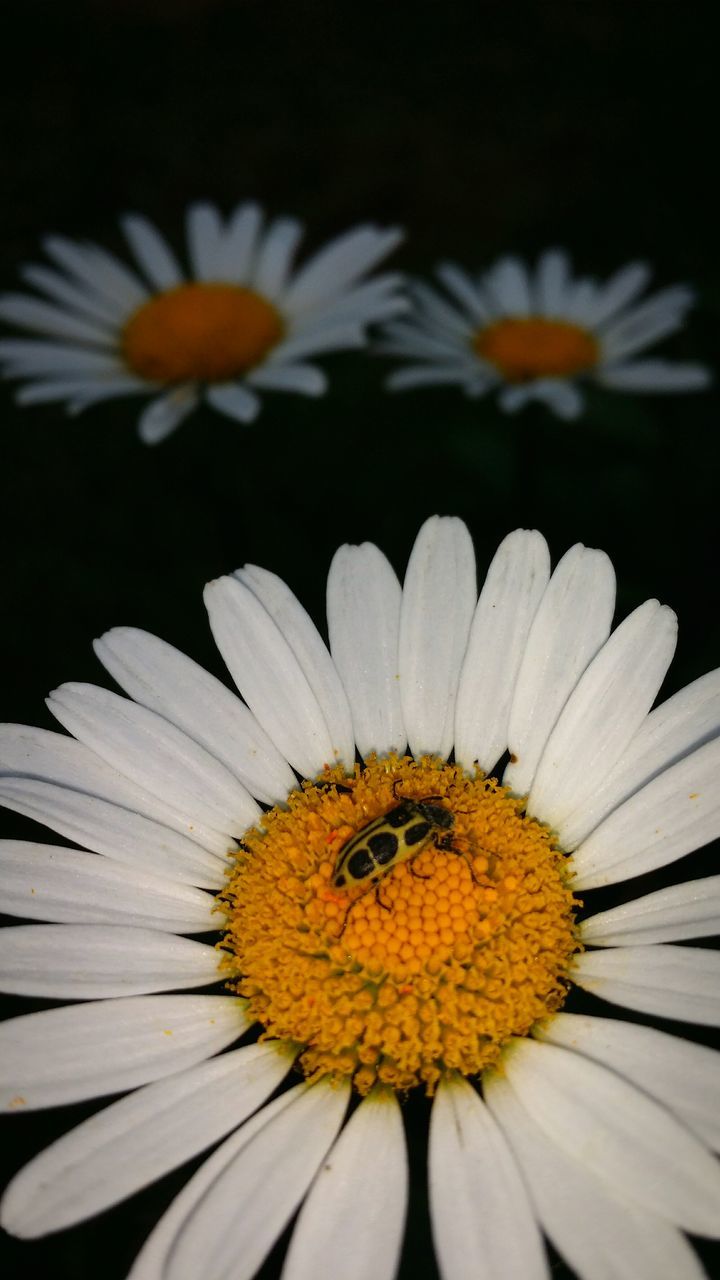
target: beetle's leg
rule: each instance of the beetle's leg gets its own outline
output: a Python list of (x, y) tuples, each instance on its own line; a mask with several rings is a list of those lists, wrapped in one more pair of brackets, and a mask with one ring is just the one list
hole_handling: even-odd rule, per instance
[(337, 940), (341, 939), (344, 933), (352, 910), (355, 904), (355, 900), (349, 904), (349, 905), (346, 911), (341, 928), (337, 935)]
[(338, 793), (351, 794), (353, 789), (345, 784), (331, 780), (321, 779), (313, 783), (313, 786), (318, 789), (329, 789), (334, 788)]
[(467, 851), (460, 849), (452, 843), (452, 837), (449, 835), (438, 840), (437, 843), (438, 848), (464, 858), (474, 882), (482, 887), (482, 885), (476, 874), (470, 857)]
[(423, 874), (414, 869), (414, 860), (412, 859), (407, 862), (408, 871), (414, 878), (423, 880), (431, 878), (433, 873)]
[(385, 903), (382, 899), (380, 892), (380, 888), (379, 884), (375, 884), (375, 899), (380, 907), (387, 911), (391, 911), (392, 908)]
[[(346, 912), (341, 929), (337, 935), (338, 941), (343, 935), (351, 913), (356, 904), (361, 900), (370, 889), (366, 889), (364, 893), (361, 894), (350, 903)], [(390, 910), (379, 896), (378, 889), (378, 885), (373, 885), (375, 891), (376, 899), (381, 907)]]

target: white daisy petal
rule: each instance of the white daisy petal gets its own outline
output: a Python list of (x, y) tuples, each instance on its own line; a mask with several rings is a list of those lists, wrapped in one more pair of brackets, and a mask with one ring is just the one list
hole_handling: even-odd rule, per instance
[(368, 1096), (362, 1101), (321, 1165), (295, 1226), (282, 1274), (282, 1280), (368, 1280), (393, 1280), (399, 1259), (407, 1199), (408, 1170), (406, 1148), (400, 1107), (393, 1093), (382, 1096)]
[(250, 1119), (224, 1142), (199, 1168), (174, 1199), (145, 1242), (132, 1267), (128, 1280), (165, 1280), (168, 1259), (183, 1228), (219, 1177), (224, 1172), (235, 1156), (266, 1123), (292, 1103), (306, 1086), (300, 1085), (283, 1093)]
[(173, 289), (184, 283), (184, 276), (177, 260), (166, 240), (148, 219), (140, 215), (130, 214), (121, 219), (122, 228), (138, 263), (152, 285), (162, 291)]
[(695, 938), (720, 934), (720, 875), (674, 885), (587, 918), (579, 925), (579, 936), (584, 944), (593, 946), (644, 945)]
[(588, 319), (595, 301), (598, 290), (597, 282), (589, 277), (576, 280), (570, 291), (567, 304), (567, 318), (576, 324), (587, 327)]
[(545, 378), (531, 384), (531, 393), (533, 398), (542, 402), (558, 417), (565, 421), (575, 420), (581, 414), (584, 404), (583, 397), (577, 387), (564, 380)]
[(661, 1102), (682, 1119), (700, 1139), (715, 1150), (720, 1150), (720, 1054), (708, 1047), (678, 1038), (655, 1029), (624, 1021), (571, 1014), (559, 1013), (545, 1020), (534, 1028), (533, 1033), (536, 1037), (588, 1056), (615, 1070)]
[(231, 1273), (233, 1280), (250, 1280), (297, 1208), (330, 1147), (341, 1124), (349, 1099), (349, 1085), (334, 1087), (322, 1081), (312, 1087), (300, 1086), (280, 1108), (264, 1111), (245, 1127), (246, 1143), (215, 1180), (180, 1231), (167, 1262), (167, 1280), (195, 1280), (199, 1274), (206, 1280), (219, 1280)]
[(503, 1059), (503, 1069), (512, 1090), (550, 1140), (608, 1184), (613, 1194), (689, 1231), (703, 1235), (720, 1235), (720, 1167), (698, 1139), (664, 1108), (613, 1071), (584, 1056), (552, 1044), (527, 1040), (515, 1041)]
[(667, 945), (657, 945), (650, 947), (638, 946), (586, 952), (572, 959), (572, 980), (584, 989), (612, 1003), (661, 1017), (714, 1026), (720, 1025), (720, 954), (706, 949)]
[(120, 627), (107, 632), (94, 646), (99, 659), (122, 688), (136, 701), (156, 712), (177, 726), (222, 762), (257, 799), (266, 804), (282, 803), (297, 784), (295, 776), (257, 720), (243, 703), (218, 680), (181, 652), (157, 637), (136, 628)]
[(69, 280), (61, 274), (47, 267), (32, 264), (21, 268), (20, 273), (25, 280), (55, 301), (69, 308), (71, 311), (90, 318), (111, 330), (116, 329), (118, 320), (124, 318), (125, 310), (112, 300), (98, 293), (87, 283), (81, 284)]
[(530, 385), (513, 385), (505, 387), (500, 391), (498, 398), (499, 407), (505, 412), (512, 414), (518, 412), (533, 400), (534, 389), (531, 383)]
[(708, 843), (720, 834), (720, 795), (717, 784), (720, 761), (720, 737), (689, 755), (655, 778), (612, 813), (579, 847), (571, 857), (576, 877), (573, 888), (584, 889), (615, 883), (663, 866)]
[(6, 373), (10, 376), (20, 376), (55, 375), (75, 377), (81, 374), (117, 376), (127, 374), (126, 368), (116, 356), (78, 346), (65, 345), (54, 341), (9, 339), (0, 341), (0, 357), (6, 366)]
[(278, 218), (269, 227), (263, 238), (258, 251), (252, 278), (253, 287), (264, 297), (273, 302), (279, 298), (287, 285), (295, 253), (303, 233), (302, 223), (292, 218)]
[(211, 895), (190, 886), (178, 884), (96, 854), (54, 846), (8, 840), (0, 842), (0, 911), (8, 914), (64, 923), (85, 923), (145, 927), (177, 933), (196, 933), (217, 930), (224, 920), (222, 912), (214, 910), (215, 900)]
[(267, 361), (272, 365), (276, 364), (295, 363), (301, 358), (344, 349), (356, 349), (365, 345), (365, 338), (361, 327), (356, 321), (348, 322), (340, 322), (335, 325), (300, 333), (295, 336), (291, 333), (287, 338), (274, 347)]
[(563, 314), (569, 282), (570, 263), (565, 251), (556, 249), (544, 252), (538, 260), (534, 285), (535, 306), (541, 315), (560, 319)]
[(137, 996), (52, 1009), (10, 1019), (0, 1025), (0, 1108), (13, 1111), (49, 1107), (119, 1092), (168, 1076), (210, 1058), (244, 1034), (250, 1025), (245, 1002), (232, 996), (186, 995)]
[(442, 1081), (433, 1103), (430, 1125), (429, 1169), (431, 1219), (439, 1267), (443, 1280), (465, 1280), (470, 1274), (477, 1280), (521, 1280), (542, 1280), (550, 1275), (541, 1237), (521, 1174), (500, 1128), (474, 1089), (461, 1076)]
[(85, 847), (130, 865), (137, 865), (155, 875), (164, 875), (171, 881), (215, 890), (225, 883), (225, 863), (178, 833), (138, 814), (93, 795), (78, 793), (62, 786), (31, 778), (6, 776), (0, 779), (0, 802), (7, 807), (57, 831), (63, 836)]
[(402, 591), (394, 571), (385, 556), (370, 542), (357, 546), (343, 546), (336, 552), (329, 571), (327, 587), (327, 615), (331, 651), (350, 703), (355, 741), (361, 755), (366, 756), (373, 751), (381, 755), (392, 750), (403, 755), (406, 742), (400, 695), (398, 650)]
[(682, 1234), (664, 1220), (640, 1208), (636, 1202), (617, 1193), (614, 1186), (594, 1175), (582, 1160), (579, 1149), (568, 1155), (536, 1124), (536, 1118), (519, 1101), (508, 1080), (495, 1075), (485, 1088), (489, 1106), (510, 1142), (523, 1173), (543, 1229), (577, 1276), (585, 1280), (703, 1280), (704, 1274), (696, 1256)]
[(624, 362), (630, 357), (676, 332), (684, 325), (684, 312), (668, 312), (656, 314), (653, 318), (634, 325), (629, 324), (622, 328), (618, 325), (618, 332), (603, 337), (602, 347), (602, 365), (613, 365), (617, 362)]
[(473, 327), (464, 313), (446, 301), (439, 292), (418, 280), (411, 280), (409, 288), (411, 300), (421, 312), (425, 323), (442, 335), (448, 331), (469, 340), (472, 335)]
[(81, 1222), (126, 1198), (222, 1138), (262, 1104), (289, 1071), (293, 1055), (270, 1044), (244, 1047), (145, 1087), (96, 1114), (59, 1139), (23, 1168), (6, 1189), (0, 1212), (4, 1228), (20, 1238), (36, 1238)]
[(416, 327), (408, 320), (403, 319), (387, 325), (383, 330), (383, 340), (375, 343), (374, 348), (378, 353), (432, 359), (439, 362), (456, 361), (463, 363), (470, 371), (481, 367), (477, 358), (467, 346), (460, 346), (452, 335), (440, 336), (433, 332), (429, 333), (424, 328)]
[(9, 993), (49, 998), (96, 999), (210, 985), (220, 980), (219, 955), (215, 948), (206, 944), (144, 928), (83, 924), (30, 924), (6, 927), (0, 933), (0, 989)]
[(591, 797), (559, 824), (560, 841), (565, 851), (575, 849), (605, 817), (652, 779), (702, 745), (720, 734), (720, 668), (698, 679), (655, 708), (645, 719), (614, 768), (594, 790)]
[[(113, 377), (105, 375), (97, 377), (86, 376), (79, 378), (60, 378), (35, 381), (19, 389), (15, 397), (18, 404), (23, 406), (76, 398), (84, 406), (106, 399), (146, 391), (148, 386), (144, 381), (126, 374)], [(69, 404), (68, 412), (72, 411)]]
[[(230, 218), (219, 248), (218, 268), (222, 267), (222, 277), (231, 283), (242, 284), (253, 284), (262, 292), (257, 283), (253, 281), (254, 262), (263, 221), (262, 209), (251, 201), (237, 207)], [(259, 253), (263, 253), (261, 243)]]
[(94, 291), (114, 302), (118, 309), (118, 314), (128, 318), (132, 311), (148, 300), (147, 290), (138, 277), (115, 258), (95, 245), (81, 245), (57, 236), (49, 236), (43, 242), (43, 246), (48, 255)]
[(463, 270), (454, 263), (442, 263), (436, 269), (436, 274), (448, 291), (460, 304), (467, 312), (471, 320), (479, 324), (484, 324), (491, 318), (487, 303), (480, 290)]
[[(216, 859), (201, 858), (199, 865), (219, 865), (227, 854), (229, 842), (227, 837), (204, 826), (199, 819), (193, 817), (191, 833), (186, 820), (162, 799), (123, 776), (80, 742), (66, 736), (27, 726), (6, 724), (0, 727), (0, 775), (16, 775), (15, 779), (9, 776), (0, 779), (3, 786), (29, 778), (56, 785), (85, 797), (95, 797), (157, 823), (171, 828), (182, 836), (191, 835), (193, 843), (216, 855)], [(183, 841), (172, 841), (172, 847), (181, 864), (187, 860), (190, 851)], [(148, 826), (145, 830), (146, 855), (156, 842)], [(119, 835), (125, 824), (124, 816), (117, 810), (115, 836)], [(109, 810), (96, 810), (99, 821), (111, 820), (114, 814)], [(37, 797), (41, 792), (21, 790), (15, 794)], [(100, 847), (98, 851), (113, 855), (113, 850)], [(74, 812), (90, 814), (93, 809), (79, 809)], [(164, 837), (171, 838), (171, 832), (164, 832)]]
[(550, 559), (546, 541), (537, 531), (516, 530), (503, 540), (490, 566), (475, 612), (460, 676), (455, 714), (455, 754), (458, 762), (471, 772), (476, 762), (484, 772), (489, 772), (507, 747), (509, 719), (516, 679), (532, 622), (550, 576)]
[(417, 757), (427, 753), (448, 756), (453, 744), (453, 723), (458, 684), (477, 596), (474, 548), (466, 527), (459, 519), (434, 516), (425, 522), (416, 539), (407, 568), (402, 598), (399, 639), (400, 694), (404, 721), (411, 750)]
[(398, 391), (436, 385), (456, 385), (465, 387), (470, 383), (478, 394), (484, 392), (490, 384), (479, 375), (470, 375), (464, 365), (448, 366), (439, 363), (420, 366), (408, 366), (391, 373), (385, 383), (387, 390)]
[(694, 291), (686, 285), (674, 285), (663, 289), (645, 299), (633, 308), (614, 318), (610, 324), (604, 326), (604, 337), (608, 338), (617, 331), (626, 327), (633, 328), (661, 316), (684, 313), (693, 303), (695, 299)]
[(106, 350), (115, 348), (115, 336), (107, 325), (92, 318), (83, 318), (68, 312), (68, 310), (21, 294), (2, 294), (0, 298), (0, 318), (7, 323), (16, 324), (28, 329), (65, 340), (73, 340)]
[(207, 280), (216, 281), (219, 277), (219, 263), (220, 251), (223, 238), (223, 229), (218, 209), (211, 204), (198, 202), (188, 208), (186, 218), (186, 228), (188, 251), (192, 274), (196, 280)]
[(293, 327), (295, 334), (304, 333), (342, 323), (366, 324), (390, 319), (408, 312), (411, 306), (408, 301), (399, 291), (404, 279), (399, 274), (387, 273), (356, 286), (341, 294), (318, 312), (300, 316)]
[(528, 273), (523, 263), (518, 258), (508, 257), (499, 260), (484, 277), (485, 288), (493, 295), (497, 302), (499, 311), (507, 315), (518, 316), (525, 316), (529, 314), (532, 306)]
[(298, 363), (297, 364), (263, 365), (247, 376), (247, 384), (258, 389), (292, 392), (312, 396), (320, 396), (326, 392), (328, 384), (327, 377), (324, 372), (314, 365)]
[(511, 760), (502, 779), (518, 796), (529, 793), (542, 751), (563, 707), (581, 675), (609, 635), (615, 603), (615, 576), (611, 562), (605, 553), (576, 544), (560, 560), (541, 599), (530, 628), (513, 693), (507, 737)]
[(587, 799), (613, 767), (647, 714), (657, 693), (675, 649), (677, 629), (675, 613), (651, 599), (638, 608), (622, 622), (586, 669), (564, 707), (542, 754), (529, 798), (528, 813), (557, 828), (564, 818)]
[(712, 383), (712, 376), (709, 370), (703, 366), (692, 362), (671, 362), (659, 359), (599, 367), (595, 375), (595, 380), (602, 385), (613, 389), (643, 392), (684, 392), (704, 389)]
[(229, 770), (183, 732), (155, 712), (102, 688), (88, 684), (68, 683), (53, 692), (47, 700), (49, 709), (65, 728), (121, 774), (156, 796), (185, 818), (186, 828), (191, 835), (195, 822), (203, 823), (228, 837), (226, 847), (261, 815), (260, 807)]
[(593, 305), (589, 310), (586, 321), (591, 326), (599, 326), (633, 301), (646, 288), (651, 276), (651, 270), (645, 262), (632, 262), (617, 271), (599, 288)]
[(401, 230), (393, 228), (381, 230), (371, 226), (359, 226), (332, 241), (300, 268), (282, 297), (282, 309), (293, 318), (330, 300), (374, 267), (398, 245), (403, 238)]
[(294, 654), (323, 714), (332, 744), (332, 759), (342, 762), (350, 773), (354, 767), (355, 753), (351, 712), (342, 682), (330, 655), (317, 629), (306, 611), (292, 592), (278, 576), (257, 566), (250, 564), (235, 572), (235, 578), (253, 593), (267, 611)]
[(200, 398), (196, 385), (188, 383), (174, 388), (166, 394), (151, 401), (141, 414), (138, 423), (138, 433), (145, 444), (151, 445), (159, 443), (175, 431), (181, 424), (198, 406)]
[(236, 578), (227, 576), (210, 583), (205, 589), (205, 600), (215, 641), (237, 686), (256, 717), (275, 745), (292, 767), (306, 777), (313, 777), (333, 760), (333, 746), (323, 712), (300, 664), (289, 643), (258, 598)]
[(257, 416), (260, 410), (260, 402), (258, 398), (251, 390), (241, 383), (217, 383), (206, 388), (206, 398), (209, 404), (219, 412), (231, 418), (244, 424), (252, 422)]
[(654, 295), (634, 309), (611, 321), (602, 331), (601, 339), (603, 363), (610, 363), (620, 359), (624, 359), (682, 327), (686, 311), (694, 300), (693, 292), (684, 286), (676, 286)]

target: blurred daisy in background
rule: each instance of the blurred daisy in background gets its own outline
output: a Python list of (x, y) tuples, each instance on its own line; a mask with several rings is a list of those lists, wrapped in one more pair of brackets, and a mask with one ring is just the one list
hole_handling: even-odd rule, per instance
[[(132, 1269), (133, 1280), (250, 1280), (298, 1209), (283, 1280), (392, 1280), (399, 1262), (408, 1190), (408, 1166), (400, 1102), (413, 1087), (430, 1094), (429, 1207), (443, 1280), (549, 1278), (543, 1232), (579, 1277), (632, 1276), (634, 1280), (697, 1280), (702, 1270), (683, 1232), (720, 1235), (720, 1059), (713, 1050), (632, 1021), (560, 1011), (573, 984), (642, 1015), (716, 1026), (720, 1018), (718, 953), (675, 944), (719, 931), (720, 876), (674, 885), (597, 912), (592, 892), (671, 863), (720, 834), (720, 671), (704, 676), (651, 711), (676, 647), (676, 616), (651, 599), (611, 630), (616, 580), (607, 555), (576, 544), (551, 572), (547, 543), (537, 531), (515, 530), (500, 544), (478, 596), (473, 544), (461, 520), (433, 517), (418, 533), (402, 588), (381, 550), (369, 543), (337, 550), (326, 585), (329, 650), (299, 601), (276, 575), (252, 565), (208, 585), (206, 599), (213, 635), (243, 700), (169, 644), (136, 628), (117, 627), (96, 643), (98, 657), (128, 697), (88, 684), (66, 684), (50, 695), (49, 708), (71, 736), (10, 724), (0, 731), (0, 800), (84, 848), (3, 841), (0, 910), (49, 922), (8, 927), (0, 936), (0, 984), (6, 992), (79, 1003), (12, 1018), (0, 1028), (2, 1107), (17, 1112), (132, 1090), (59, 1139), (17, 1173), (2, 1201), (2, 1222), (19, 1237), (39, 1237), (99, 1213), (220, 1141), (155, 1227)], [(337, 867), (355, 837), (344, 886)], [(219, 947), (187, 937), (218, 930)], [(254, 1026), (262, 1038), (237, 1047)], [(224, 993), (197, 991), (223, 980)]]
[(638, 302), (650, 278), (650, 268), (640, 261), (623, 267), (603, 285), (590, 278), (572, 279), (568, 256), (558, 249), (542, 253), (534, 272), (516, 257), (504, 257), (476, 278), (452, 262), (436, 268), (446, 296), (417, 279), (408, 286), (414, 308), (412, 314), (385, 326), (377, 352), (415, 361), (389, 375), (388, 389), (402, 390), (433, 385), (457, 385), (473, 398), (497, 388), (501, 409), (514, 413), (533, 400), (539, 400), (561, 418), (571, 421), (583, 411), (583, 394), (578, 384), (585, 380), (616, 390), (642, 392), (685, 392), (703, 389), (710, 382), (708, 371), (699, 364), (672, 362), (662, 358), (636, 359), (647, 347), (681, 328), (695, 296), (689, 287), (678, 284)]
[(244, 424), (253, 421), (261, 408), (260, 392), (283, 391), (318, 397), (327, 389), (326, 374), (307, 358), (341, 349), (363, 347), (367, 325), (405, 311), (396, 275), (381, 275), (369, 281), (362, 280), (403, 238), (399, 230), (362, 225), (338, 237), (295, 270), (294, 257), (304, 229), (296, 219), (281, 217), (265, 226), (262, 210), (254, 203), (240, 204), (225, 223), (214, 205), (199, 202), (187, 211), (187, 251), (190, 270), (186, 272), (162, 235), (145, 217), (129, 215), (121, 223), (136, 262), (132, 269), (98, 245), (51, 236), (43, 244), (55, 267), (28, 265), (21, 274), (46, 297), (10, 293), (0, 297), (0, 318), (42, 336), (0, 341), (0, 358), (5, 376), (26, 380), (17, 397), (23, 405), (62, 400), (71, 414), (107, 398), (140, 392), (154, 397), (139, 418), (139, 436), (148, 444), (165, 439), (204, 399), (218, 411)]

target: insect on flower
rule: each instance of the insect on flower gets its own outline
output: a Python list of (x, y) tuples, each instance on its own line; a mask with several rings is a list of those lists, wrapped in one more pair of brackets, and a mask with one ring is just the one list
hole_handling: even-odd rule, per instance
[[(444, 797), (432, 795), (419, 800), (406, 798), (385, 813), (374, 819), (348, 840), (340, 851), (332, 882), (333, 888), (364, 887), (366, 892), (374, 888), (379, 905), (387, 909), (378, 891), (379, 881), (396, 867), (419, 854), (434, 838), (438, 848), (452, 852), (460, 853), (451, 842), (455, 818), (452, 812), (438, 803)], [(339, 937), (344, 931), (353, 903), (347, 912)]]
[[(434, 802), (442, 798), (438, 796), (431, 796), (421, 800), (405, 800), (370, 822), (350, 839), (341, 850), (332, 883), (335, 888), (367, 886), (374, 885), (388, 872), (424, 849), (436, 833), (441, 831), (450, 832), (454, 825), (454, 816), (449, 810)], [(439, 846), (450, 849), (449, 836), (440, 837)]]

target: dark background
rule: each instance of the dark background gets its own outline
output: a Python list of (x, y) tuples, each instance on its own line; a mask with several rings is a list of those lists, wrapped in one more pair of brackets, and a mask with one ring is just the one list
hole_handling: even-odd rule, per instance
[[(391, 265), (422, 274), (446, 256), (478, 270), (502, 250), (532, 255), (552, 243), (569, 247), (579, 271), (603, 276), (634, 256), (653, 261), (658, 285), (691, 281), (700, 296), (687, 328), (658, 353), (717, 364), (718, 220), (706, 176), (715, 167), (716, 49), (706, 30), (710, 7), (669, 3), (562, 3), (386, 5), (187, 1), (159, 4), (11, 0), (3, 7), (2, 128), (8, 189), (0, 206), (0, 289), (21, 289), (17, 266), (42, 257), (38, 240), (49, 230), (123, 249), (116, 216), (131, 209), (145, 213), (182, 249), (184, 208), (193, 198), (212, 198), (226, 212), (246, 197), (308, 221), (307, 249), (363, 219), (403, 225), (408, 238)], [(3, 554), (3, 719), (54, 726), (42, 698), (63, 680), (105, 680), (89, 643), (111, 625), (134, 624), (156, 632), (222, 676), (200, 599), (203, 582), (251, 560), (282, 574), (322, 623), (325, 572), (341, 541), (376, 540), (401, 573), (419, 523), (434, 511), (462, 515), (475, 537), (480, 575), (501, 536), (518, 525), (541, 527), (556, 559), (575, 540), (607, 549), (619, 573), (618, 618), (650, 595), (670, 603), (680, 613), (680, 641), (666, 694), (716, 665), (720, 648), (717, 615), (717, 393), (657, 398), (596, 392), (583, 419), (567, 425), (536, 409), (512, 419), (449, 388), (388, 396), (381, 385), (391, 363), (355, 353), (326, 358), (332, 393), (319, 402), (269, 393), (258, 421), (248, 429), (203, 409), (161, 446), (148, 450), (134, 435), (139, 402), (119, 399), (68, 420), (58, 406), (18, 410), (9, 387), (0, 387), (0, 513)], [(92, 1223), (32, 1245), (5, 1240), (9, 1274), (123, 1278), (148, 1229), (188, 1175), (181, 1171)], [(406, 1115), (417, 1169), (402, 1278), (434, 1275), (423, 1203), (425, 1102), (412, 1100)], [(98, 1103), (6, 1122), (8, 1174)], [(9, 815), (3, 835), (54, 839)], [(716, 868), (707, 852), (682, 864), (688, 877)], [(667, 1028), (707, 1042), (708, 1032), (674, 1025)], [(40, 1006), (37, 1002), (7, 1000), (9, 1014)], [(276, 1250), (262, 1276), (276, 1276), (282, 1254)], [(670, 867), (652, 885), (678, 878)], [(626, 896), (653, 886), (637, 881)]]

